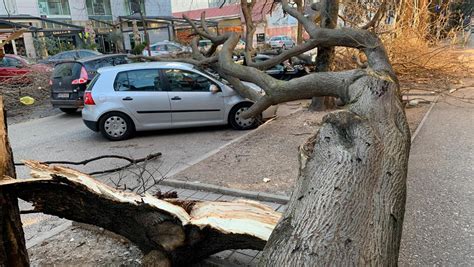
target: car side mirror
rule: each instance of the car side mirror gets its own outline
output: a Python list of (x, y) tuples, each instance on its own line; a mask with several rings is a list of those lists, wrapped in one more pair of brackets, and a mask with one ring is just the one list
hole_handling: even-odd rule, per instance
[(216, 93), (220, 92), (220, 88), (216, 85), (215, 84), (211, 84), (209, 89), (212, 94), (216, 94)]

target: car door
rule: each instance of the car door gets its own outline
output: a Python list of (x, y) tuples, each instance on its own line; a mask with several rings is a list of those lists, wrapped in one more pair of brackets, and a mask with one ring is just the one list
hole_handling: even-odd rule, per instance
[(186, 70), (174, 69), (164, 69), (163, 73), (170, 99), (172, 115), (172, 126), (188, 126), (211, 125), (216, 125), (225, 123), (226, 119), (224, 118), (225, 110), (223, 93), (221, 91), (217, 92), (210, 92), (211, 85), (217, 86), (212, 80), (199, 73)]
[(164, 88), (158, 69), (144, 69), (140, 70), (134, 70), (121, 72), (117, 74), (114, 84), (114, 88), (116, 92), (116, 96), (121, 103), (138, 122), (137, 129), (145, 130), (169, 128), (171, 125), (171, 108), (168, 93)]

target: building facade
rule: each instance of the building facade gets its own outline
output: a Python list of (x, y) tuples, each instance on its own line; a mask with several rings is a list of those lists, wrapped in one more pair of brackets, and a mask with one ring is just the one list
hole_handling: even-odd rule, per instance
[[(240, 0), (194, 0), (190, 1), (176, 0), (172, 1), (173, 16), (178, 17), (185, 15), (193, 19), (199, 19), (202, 12), (206, 12), (206, 18), (218, 22), (218, 28), (220, 32), (227, 32), (231, 31), (236, 32), (245, 33), (244, 21), (240, 5)], [(292, 17), (284, 13), (280, 5), (274, 5), (273, 1), (259, 0), (255, 5), (253, 9), (252, 16), (253, 20), (256, 25), (256, 29), (254, 39), (254, 45), (263, 44), (265, 40), (272, 36), (279, 35), (286, 35), (291, 37), (296, 40), (298, 21)]]
[[(4, 25), (10, 22), (18, 23), (27, 27), (35, 27), (36, 32), (30, 30), (26, 33), (16, 42), (21, 44), (25, 55), (31, 57), (37, 57), (39, 53), (35, 47), (34, 38), (45, 36), (74, 47), (80, 47), (83, 39), (87, 36), (83, 29), (94, 29), (95, 45), (100, 52), (107, 53), (132, 49), (131, 36), (131, 20), (122, 20), (121, 18), (133, 15), (131, 4), (132, 0), (2, 0), (3, 2), (0, 6), (0, 21), (5, 21)], [(157, 26), (157, 22), (149, 21), (147, 17), (171, 17), (171, 0), (136, 0), (140, 3), (140, 8), (148, 27), (153, 29), (149, 31), (150, 43), (161, 41), (169, 37), (169, 30), (166, 25)], [(16, 47), (15, 52), (21, 50)]]

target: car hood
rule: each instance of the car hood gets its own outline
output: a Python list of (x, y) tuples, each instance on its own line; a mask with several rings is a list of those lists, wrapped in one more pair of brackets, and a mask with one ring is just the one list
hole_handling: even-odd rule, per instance
[(242, 83), (248, 87), (261, 94), (264, 95), (265, 93), (262, 88), (261, 88), (257, 85), (253, 83), (243, 81)]

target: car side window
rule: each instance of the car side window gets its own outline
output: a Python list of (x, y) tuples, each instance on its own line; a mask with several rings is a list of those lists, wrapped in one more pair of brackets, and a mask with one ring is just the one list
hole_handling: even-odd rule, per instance
[(13, 67), (22, 66), (21, 62), (18, 60), (17, 59), (4, 57), (2, 61), (3, 62), (3, 66), (6, 67)]
[(148, 69), (146, 70), (137, 70), (122, 72), (118, 74), (116, 78), (114, 83), (114, 87), (116, 91), (164, 91), (158, 70), (154, 69)]
[(176, 46), (172, 45), (167, 45), (167, 50), (173, 52), (178, 50), (180, 49)]
[(90, 52), (86, 51), (79, 51), (79, 57), (81, 58), (92, 57), (94, 54)]
[(165, 76), (167, 80), (169, 87), (169, 91), (194, 92), (209, 92), (210, 86), (213, 83), (209, 79), (199, 74), (191, 72), (175, 69), (169, 69), (165, 71)]
[(149, 48), (153, 51), (166, 51), (166, 46), (164, 45), (157, 45), (151, 48)]

